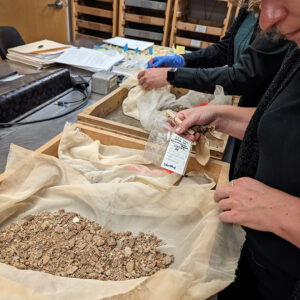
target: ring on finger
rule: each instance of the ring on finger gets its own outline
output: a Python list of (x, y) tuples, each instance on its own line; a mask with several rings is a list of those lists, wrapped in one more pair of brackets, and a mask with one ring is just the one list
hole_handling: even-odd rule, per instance
[(235, 185), (235, 180), (232, 180), (231, 183), (232, 187), (236, 186)]

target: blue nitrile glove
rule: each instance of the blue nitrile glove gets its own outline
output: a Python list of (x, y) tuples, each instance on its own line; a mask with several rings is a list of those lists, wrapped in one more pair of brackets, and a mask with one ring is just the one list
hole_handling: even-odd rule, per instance
[(159, 56), (152, 58), (153, 66), (152, 65), (151, 60), (149, 60), (147, 64), (147, 68), (152, 68), (173, 67), (183, 67), (185, 64), (185, 62), (183, 58), (179, 55), (174, 55), (176, 56)]

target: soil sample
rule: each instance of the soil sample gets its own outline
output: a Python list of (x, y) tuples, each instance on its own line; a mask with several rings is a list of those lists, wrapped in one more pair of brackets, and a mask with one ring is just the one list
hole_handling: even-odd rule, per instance
[(49, 273), (55, 275), (76, 278), (107, 280), (127, 280), (152, 275), (161, 269), (167, 268), (174, 260), (174, 256), (161, 252), (156, 248), (162, 245), (162, 241), (152, 234), (140, 233), (136, 236), (129, 232), (113, 232), (92, 221), (85, 218), (76, 213), (60, 210), (56, 212), (43, 212), (27, 216), (23, 219), (4, 228), (0, 233), (0, 262), (8, 264), (20, 269), (32, 270)]

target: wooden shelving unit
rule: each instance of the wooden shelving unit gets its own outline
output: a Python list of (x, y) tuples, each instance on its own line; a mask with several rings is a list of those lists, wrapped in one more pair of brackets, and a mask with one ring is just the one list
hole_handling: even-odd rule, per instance
[(103, 40), (101, 39), (113, 37), (117, 35), (118, 13), (118, 0), (72, 0), (72, 14), (73, 40), (81, 38), (89, 38)]
[(226, 0), (212, 0), (218, 2), (223, 2), (224, 7), (226, 6), (226, 11), (223, 22), (216, 22), (212, 20), (205, 20), (193, 19), (189, 17), (190, 6), (190, 1), (182, 0), (174, 0), (174, 10), (170, 38), (169, 46), (171, 47), (174, 45), (181, 45), (192, 48), (205, 48), (210, 45), (218, 41), (224, 35), (231, 23), (234, 17), (236, 12), (236, 8), (230, 2)]
[(152, 41), (156, 44), (160, 44), (166, 47), (169, 43), (169, 37), (172, 14), (172, 4), (174, 0), (159, 0), (155, 1), (147, 0), (120, 0), (119, 13), (119, 27), (118, 34), (119, 36)]

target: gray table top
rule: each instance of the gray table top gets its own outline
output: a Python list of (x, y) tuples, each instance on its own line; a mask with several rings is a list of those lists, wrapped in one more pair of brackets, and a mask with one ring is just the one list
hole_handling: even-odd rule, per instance
[[(60, 133), (63, 129), (66, 122), (74, 123), (77, 122), (77, 116), (79, 112), (103, 97), (103, 95), (91, 93), (89, 93), (88, 102), (86, 106), (58, 119), (38, 123), (7, 128), (0, 128), (0, 174), (5, 170), (7, 158), (10, 146), (11, 142), (12, 143), (30, 150), (35, 150)], [(53, 103), (49, 104), (21, 121), (29, 121), (47, 118), (62, 114), (73, 108), (73, 104), (67, 107), (58, 106)], [(4, 61), (0, 61), (0, 73), (7, 73), (11, 71), (17, 71), (21, 74), (30, 74), (38, 71), (36, 69), (16, 63)], [(77, 91), (73, 91), (59, 100), (70, 101), (81, 99), (82, 95)], [(84, 75), (87, 80), (93, 74), (87, 71), (73, 68), (69, 68), (71, 74), (77, 74)]]

